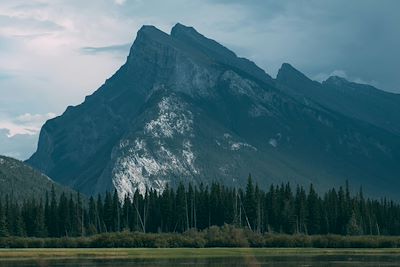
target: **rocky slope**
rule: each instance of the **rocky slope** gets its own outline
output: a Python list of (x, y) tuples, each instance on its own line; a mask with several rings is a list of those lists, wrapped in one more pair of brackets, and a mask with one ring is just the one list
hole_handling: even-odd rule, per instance
[[(27, 162), (42, 171), (57, 181), (88, 194), (93, 194), (116, 188), (121, 198), (137, 189), (144, 193), (146, 187), (162, 190), (168, 182), (173, 186), (180, 181), (191, 181), (196, 184), (216, 180), (235, 186), (243, 186), (250, 171), (261, 186), (288, 181), (307, 185), (312, 182), (320, 189), (343, 183), (347, 178), (354, 186), (363, 185), (365, 191), (373, 195), (396, 195), (396, 188), (400, 183), (397, 175), (400, 171), (400, 140), (396, 132), (382, 126), (377, 119), (365, 119), (360, 115), (350, 114), (328, 105), (321, 100), (306, 95), (295, 86), (305, 79), (307, 88), (323, 86), (309, 80), (301, 73), (283, 68), (276, 81), (249, 60), (237, 57), (234, 53), (216, 42), (205, 37), (192, 28), (177, 24), (168, 35), (152, 26), (143, 26), (138, 33), (125, 64), (92, 95), (87, 97), (81, 105), (67, 108), (63, 115), (47, 122), (42, 128), (37, 152)], [(328, 80), (324, 86), (332, 87)]]

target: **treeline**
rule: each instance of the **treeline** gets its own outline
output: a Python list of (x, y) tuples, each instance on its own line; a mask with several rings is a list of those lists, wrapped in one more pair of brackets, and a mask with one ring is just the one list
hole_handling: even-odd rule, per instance
[(175, 190), (167, 187), (161, 195), (152, 189), (142, 195), (138, 192), (120, 201), (117, 192), (112, 193), (108, 192), (103, 196), (92, 197), (87, 201), (83, 201), (80, 195), (75, 196), (63, 194), (57, 199), (54, 191), (47, 193), (42, 200), (31, 199), (20, 204), (6, 196), (0, 196), (0, 237), (15, 236), (26, 237), (62, 237), (89, 236), (102, 233), (119, 232), (166, 233), (182, 233), (191, 230), (200, 231), (215, 226), (231, 225), (236, 229), (243, 229), (257, 234), (274, 233), (293, 235), (325, 235), (329, 234), (342, 235), (400, 235), (400, 205), (386, 199), (376, 200), (364, 198), (362, 190), (352, 196), (348, 186), (332, 189), (322, 195), (317, 194), (312, 184), (307, 190), (300, 186), (293, 188), (288, 184), (272, 185), (266, 192), (253, 183), (251, 176), (249, 176), (246, 189), (238, 189), (214, 183), (209, 186), (202, 185), (196, 186), (180, 184)]

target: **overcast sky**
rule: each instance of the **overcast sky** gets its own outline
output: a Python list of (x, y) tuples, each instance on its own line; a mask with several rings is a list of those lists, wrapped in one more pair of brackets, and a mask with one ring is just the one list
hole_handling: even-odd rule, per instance
[(235, 51), (238, 55), (250, 58), (274, 78), (282, 62), (289, 62), (311, 78), (321, 81), (333, 74), (339, 75), (353, 81), (372, 84), (382, 89), (400, 93), (400, 0), (330, 0), (301, 1), (269, 0), (238, 1), (232, 0), (196, 0), (192, 1), (176, 0), (167, 1), (135, 0), (0, 0), (0, 153), (23, 159), (27, 158), (35, 149), (40, 128), (45, 120), (62, 113), (68, 105), (76, 105), (83, 101), (84, 97), (95, 90), (123, 64), (138, 29), (144, 24), (152, 24), (167, 32), (177, 22), (192, 26), (205, 35), (218, 41)]

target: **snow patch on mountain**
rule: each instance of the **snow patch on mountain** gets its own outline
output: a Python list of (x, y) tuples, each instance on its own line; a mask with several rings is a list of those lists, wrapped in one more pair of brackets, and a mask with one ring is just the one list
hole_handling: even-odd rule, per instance
[(229, 89), (230, 87), (232, 93), (240, 95), (243, 95), (254, 96), (254, 92), (253, 88), (256, 88), (257, 86), (255, 83), (240, 76), (236, 73), (234, 71), (228, 70), (222, 75), (221, 79), (229, 83)]
[[(160, 172), (162, 167), (149, 154), (145, 147), (146, 145), (144, 140), (136, 139), (134, 145), (128, 149), (128, 153), (126, 156), (118, 158), (112, 173), (114, 186), (117, 190), (119, 198), (123, 200), (125, 196), (131, 196), (131, 198), (137, 189), (141, 195), (145, 195), (146, 189), (152, 187), (151, 181), (147, 175)], [(129, 140), (122, 140), (119, 147), (129, 147)], [(162, 190), (162, 187), (157, 190)]]
[[(223, 148), (229, 149), (233, 151), (237, 151), (243, 148), (251, 149), (252, 150), (257, 151), (257, 148), (249, 144), (244, 142), (236, 141), (233, 139), (232, 135), (228, 133), (224, 133), (223, 136), (225, 140), (226, 146)], [(216, 141), (219, 146), (221, 146), (222, 145), (217, 139)]]
[(229, 134), (229, 133), (225, 133), (223, 134), (224, 138), (229, 139), (233, 137)]
[(192, 150), (192, 145), (190, 141), (189, 140), (185, 140), (183, 144), (183, 148), (184, 148), (182, 152), (184, 158), (189, 167), (192, 171), (193, 173), (198, 174), (198, 171), (194, 165), (195, 156)]
[(175, 66), (175, 71), (172, 77), (173, 83), (176, 90), (187, 93), (192, 96), (208, 96), (214, 92), (209, 88), (214, 88), (216, 83), (219, 76), (218, 72), (213, 71), (198, 64), (189, 58), (185, 56), (177, 56), (177, 63)]
[(230, 149), (233, 151), (236, 151), (241, 149), (242, 148), (247, 148), (251, 149), (255, 151), (258, 151), (256, 150), (258, 149), (253, 146), (249, 144), (241, 142), (236, 142), (238, 143), (231, 143)]
[[(193, 151), (193, 145), (190, 139), (193, 135), (193, 115), (186, 107), (185, 103), (179, 100), (174, 96), (170, 96), (162, 99), (158, 105), (158, 112), (157, 117), (144, 125), (144, 137), (136, 137), (133, 142), (129, 139), (121, 139), (118, 149), (116, 162), (112, 171), (113, 183), (121, 200), (127, 195), (132, 196), (137, 188), (142, 195), (149, 189), (154, 189), (159, 192), (163, 191), (172, 175), (187, 175), (198, 174), (199, 172), (195, 165), (195, 155)], [(151, 135), (152, 139), (146, 139), (146, 135)]]
[(273, 147), (276, 148), (278, 145), (278, 141), (274, 138), (270, 138), (268, 143)]
[[(278, 147), (279, 144), (282, 139), (282, 135), (281, 133), (277, 133), (275, 136), (275, 137), (270, 138), (268, 142), (269, 144), (270, 145), (275, 148)], [(291, 138), (287, 137), (287, 141), (291, 140), (289, 139)]]
[(174, 96), (164, 97), (158, 105), (159, 111), (157, 119), (152, 120), (145, 125), (145, 132), (152, 134), (155, 138), (165, 137), (172, 138), (176, 134), (185, 134), (192, 130), (193, 118), (193, 114), (189, 111), (184, 112), (186, 105), (181, 102)]

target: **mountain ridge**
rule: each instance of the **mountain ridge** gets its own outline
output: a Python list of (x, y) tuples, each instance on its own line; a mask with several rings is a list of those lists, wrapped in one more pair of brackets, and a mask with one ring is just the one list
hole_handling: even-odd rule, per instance
[[(313, 81), (292, 66), (288, 64), (283, 68), (284, 72), (279, 71), (276, 80), (281, 85), (280, 89), (293, 96), (304, 101), (304, 98), (317, 103), (334, 111), (355, 119), (364, 121), (389, 131), (400, 136), (400, 106), (397, 104), (400, 103), (400, 94), (390, 93), (376, 88), (370, 85), (357, 83), (349, 81), (342, 77), (332, 76), (321, 83)], [(289, 76), (292, 80), (285, 78), (285, 76)], [(295, 73), (295, 75), (290, 75), (290, 73)]]
[(166, 184), (176, 185), (181, 181), (206, 184), (216, 180), (232, 185), (243, 186), (250, 171), (261, 186), (288, 181), (305, 185), (312, 182), (323, 189), (342, 183), (347, 178), (357, 185), (363, 184), (367, 192), (373, 194), (375, 189), (386, 190), (394, 195), (392, 184), (398, 184), (395, 174), (400, 171), (398, 166), (400, 143), (396, 135), (368, 118), (353, 116), (325, 103), (321, 99), (313, 97), (323, 85), (312, 81), (288, 64), (283, 66), (281, 74), (274, 80), (251, 61), (237, 57), (232, 51), (199, 33), (193, 28), (177, 24), (169, 35), (151, 26), (145, 26), (140, 29), (130, 51), (126, 63), (94, 93), (81, 104), (67, 109), (63, 115), (47, 122), (42, 128), (37, 152), (28, 160), (29, 164), (43, 171), (58, 181), (90, 195), (116, 188), (121, 198), (139, 189), (143, 194), (147, 187), (162, 191)]

